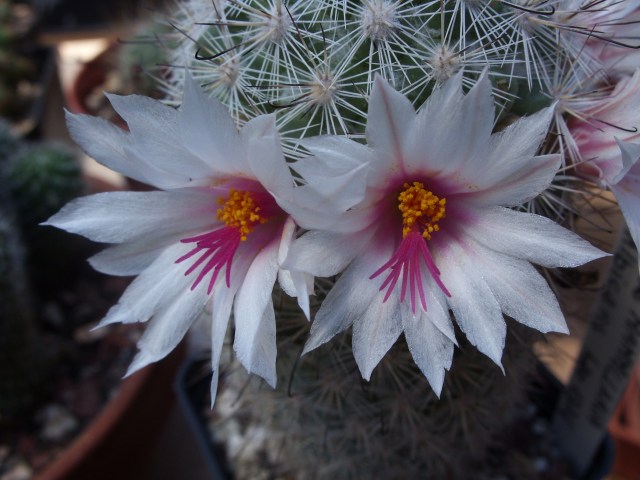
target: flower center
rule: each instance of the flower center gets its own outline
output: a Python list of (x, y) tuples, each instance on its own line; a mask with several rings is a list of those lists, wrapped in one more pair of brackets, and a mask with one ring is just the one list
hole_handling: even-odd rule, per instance
[(189, 275), (200, 268), (191, 289), (195, 289), (206, 276), (211, 275), (206, 293), (210, 294), (220, 273), (225, 270), (226, 285), (230, 288), (232, 263), (236, 252), (241, 242), (245, 241), (256, 225), (267, 223), (269, 218), (261, 209), (258, 199), (252, 192), (230, 189), (228, 193), (228, 199), (218, 198), (218, 204), (223, 205), (216, 211), (216, 218), (226, 225), (222, 227), (193, 237), (182, 239), (181, 242), (195, 244), (193, 248), (174, 263), (180, 263), (195, 256), (199, 255), (190, 267), (185, 271), (185, 275)]
[(447, 297), (451, 295), (441, 280), (439, 271), (427, 245), (427, 240), (431, 240), (431, 234), (439, 230), (438, 221), (445, 217), (446, 198), (440, 198), (425, 188), (421, 182), (416, 181), (411, 184), (403, 183), (403, 189), (398, 196), (398, 209), (402, 212), (403, 230), (403, 238), (398, 248), (389, 260), (371, 275), (369, 279), (373, 279), (387, 271), (387, 276), (379, 288), (380, 292), (386, 289), (383, 303), (388, 299), (401, 279), (400, 299), (402, 303), (408, 295), (410, 299), (411, 309), (415, 313), (418, 302), (426, 312), (427, 306), (425, 291), (425, 279), (422, 275), (430, 275), (436, 284)]
[(414, 181), (411, 185), (408, 183), (404, 183), (402, 192), (398, 195), (398, 208), (402, 212), (403, 226), (403, 238), (407, 237), (408, 233), (418, 230), (424, 239), (430, 240), (433, 232), (439, 231), (439, 226), (437, 222), (445, 217), (446, 205), (446, 198), (440, 198), (425, 188), (421, 182)]
[(245, 242), (256, 225), (266, 223), (268, 218), (260, 214), (261, 208), (257, 205), (251, 192), (230, 189), (228, 198), (226, 200), (222, 197), (218, 198), (218, 204), (223, 206), (217, 210), (216, 216), (217, 220), (224, 222), (226, 226), (236, 228), (240, 234), (240, 240)]

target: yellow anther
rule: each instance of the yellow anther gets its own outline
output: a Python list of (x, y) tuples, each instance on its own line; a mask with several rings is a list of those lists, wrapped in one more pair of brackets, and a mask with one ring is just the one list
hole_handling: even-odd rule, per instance
[(243, 191), (238, 191), (230, 188), (228, 197), (226, 200), (222, 197), (218, 198), (218, 204), (224, 205), (216, 211), (216, 219), (223, 222), (228, 226), (239, 229), (241, 241), (246, 241), (249, 235), (257, 224), (263, 224), (267, 222), (268, 218), (264, 217), (259, 214), (261, 208), (256, 205), (251, 192)]
[(403, 237), (405, 237), (417, 226), (421, 231), (424, 238), (428, 240), (431, 239), (431, 233), (439, 231), (439, 226), (437, 222), (445, 217), (446, 203), (446, 199), (438, 197), (424, 187), (422, 183), (417, 181), (412, 184), (404, 183), (403, 188), (398, 197), (398, 207), (402, 214), (403, 222)]

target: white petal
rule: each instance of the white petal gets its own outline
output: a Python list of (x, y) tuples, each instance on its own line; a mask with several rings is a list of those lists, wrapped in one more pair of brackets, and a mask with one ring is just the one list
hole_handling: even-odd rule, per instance
[(573, 233), (545, 217), (533, 214), (518, 212), (506, 208), (496, 207), (479, 212), (473, 222), (465, 232), (478, 242), (500, 253), (527, 260), (533, 263), (547, 267), (574, 267), (607, 255)]
[[(373, 370), (395, 342), (403, 330), (402, 310), (398, 296), (394, 293), (383, 303), (385, 292), (380, 291), (371, 300), (363, 315), (356, 318), (353, 323), (353, 335), (352, 340), (354, 357), (364, 379), (368, 381)], [(375, 283), (368, 279), (361, 279), (365, 282)]]
[(410, 126), (410, 131), (407, 136), (406, 155), (407, 168), (410, 172), (420, 171), (432, 174), (441, 173), (447, 174), (452, 171), (457, 171), (461, 157), (450, 158), (450, 152), (460, 140), (461, 134), (456, 123), (459, 117), (463, 96), (461, 83), (462, 75), (456, 75), (442, 86), (434, 90), (429, 98), (420, 108), (415, 120)]
[(288, 254), (291, 245), (295, 238), (296, 230), (296, 225), (292, 218), (289, 216), (286, 220), (282, 229), (280, 241), (278, 245), (278, 255), (277, 260), (279, 265), (283, 264)]
[(454, 173), (467, 181), (472, 181), (477, 174), (478, 166), (477, 158), (485, 155), (494, 120), (494, 104), (489, 81), (485, 73), (467, 94), (463, 96), (461, 86), (462, 76), (458, 75), (449, 80), (444, 87), (435, 91), (423, 108), (419, 110), (417, 119), (412, 126), (407, 155), (408, 170), (420, 172), (427, 170), (442, 176), (447, 176)]
[[(534, 198), (548, 187), (556, 174), (561, 161), (560, 155), (554, 155), (534, 156), (518, 170), (511, 170), (508, 176), (501, 178), (495, 185), (471, 194), (474, 203), (488, 205), (517, 206)], [(472, 190), (478, 186), (471, 186)]]
[(403, 95), (393, 89), (379, 74), (375, 79), (369, 103), (368, 117), (366, 129), (366, 135), (369, 146), (373, 147), (381, 159), (386, 165), (390, 164), (397, 165), (402, 169), (404, 168), (404, 148), (405, 138), (410, 129), (412, 123), (416, 116), (414, 109), (410, 101)]
[(310, 302), (309, 297), (313, 292), (314, 277), (303, 272), (299, 272), (279, 269), (278, 274), (278, 281), (284, 292), (291, 297), (297, 298), (298, 304), (308, 320), (310, 320)]
[(275, 123), (275, 115), (263, 115), (253, 119), (246, 124), (242, 131), (242, 136), (247, 153), (250, 170), (258, 181), (277, 199), (281, 196), (285, 198), (291, 198), (291, 192), (294, 182), (284, 157), (280, 139)]
[(239, 360), (250, 373), (255, 373), (263, 377), (270, 385), (275, 386), (276, 337), (275, 320), (271, 296), (278, 269), (278, 242), (273, 241), (259, 252), (253, 260), (239, 290), (234, 303), (234, 315), (236, 326), (234, 345), (234, 349)]
[(215, 286), (212, 293), (212, 298), (211, 355), (212, 380), (210, 389), (211, 393), (211, 408), (213, 408), (217, 394), (217, 390), (219, 374), (219, 363), (224, 343), (234, 297), (237, 290), (228, 287), (222, 282), (218, 282)]
[(304, 138), (299, 142), (303, 147), (311, 152), (313, 156), (300, 159), (293, 166), (304, 178), (306, 173), (314, 175), (326, 175), (332, 177), (337, 177), (346, 174), (367, 164), (371, 159), (373, 149), (345, 137), (324, 135), (316, 137)]
[(318, 230), (311, 231), (306, 233), (292, 243), (283, 267), (293, 270), (307, 272), (320, 277), (327, 277), (335, 275), (345, 269), (348, 264), (365, 248), (374, 230), (370, 229), (366, 231), (349, 234), (339, 234)]
[[(322, 188), (318, 191), (314, 186), (307, 184), (294, 188), (292, 201), (286, 202), (281, 198), (277, 199), (280, 206), (295, 219), (296, 223), (302, 228), (310, 230), (317, 229), (344, 233), (360, 231), (372, 223), (375, 212), (372, 205), (360, 205), (353, 209), (346, 211), (352, 202), (359, 202), (363, 199), (364, 187), (358, 192), (359, 186), (350, 184), (349, 182), (334, 184), (332, 179), (327, 179), (327, 184), (333, 184), (332, 188)], [(349, 194), (344, 194), (345, 190), (353, 188), (353, 192)]]
[(551, 332), (569, 333), (564, 317), (554, 294), (541, 274), (528, 262), (496, 253), (477, 244), (475, 248), (478, 253), (475, 257), (476, 262), (481, 262), (477, 265), (504, 313), (521, 323), (544, 333)]
[[(134, 136), (141, 135), (153, 135), (161, 138), (163, 130), (166, 136), (174, 136), (178, 119), (178, 113), (174, 108), (170, 107), (159, 101), (140, 95), (133, 95), (123, 96), (107, 93), (106, 95), (116, 112), (126, 121), (130, 131)], [(175, 127), (170, 131), (164, 131), (170, 127)]]
[[(203, 158), (193, 154), (186, 148), (180, 133), (181, 124), (179, 114), (176, 110), (156, 100), (137, 95), (122, 96), (107, 94), (108, 98), (116, 111), (127, 121), (131, 134), (132, 141), (125, 150), (126, 155), (145, 166), (145, 175), (154, 181), (154, 184), (162, 188), (176, 188), (192, 184), (194, 179), (200, 179), (209, 177), (213, 171)], [(151, 176), (154, 169), (162, 174)], [(148, 176), (146, 168), (151, 168)]]
[(163, 358), (167, 355), (177, 346), (193, 323), (201, 313), (208, 298), (205, 288), (199, 288), (187, 295), (178, 296), (171, 304), (160, 312), (155, 314), (137, 345), (140, 350), (129, 367), (125, 376), (128, 376), (147, 365)]
[(214, 224), (214, 216), (216, 208), (215, 199), (210, 193), (192, 189), (188, 191), (170, 192), (108, 192), (79, 198), (70, 202), (44, 224), (55, 226), (73, 233), (81, 234), (95, 241), (113, 243), (166, 235), (174, 233), (187, 232), (201, 228), (211, 228)]
[(88, 261), (94, 269), (103, 273), (111, 275), (124, 276), (130, 276), (137, 275), (153, 263), (153, 262), (168, 246), (177, 242), (184, 236), (182, 235), (171, 235), (154, 238), (150, 240), (145, 239), (128, 242), (112, 246), (91, 257)]
[(306, 181), (309, 188), (317, 194), (312, 203), (316, 210), (321, 211), (328, 209), (339, 212), (343, 212), (361, 202), (364, 196), (369, 168), (368, 160), (374, 156), (371, 150), (350, 140), (332, 137), (319, 137), (305, 142), (305, 146), (313, 152), (316, 156), (304, 158), (293, 164), (292, 168)]
[[(310, 319), (310, 313), (309, 296), (313, 291), (313, 276), (303, 272), (278, 269), (278, 282), (287, 295), (293, 297), (297, 297), (299, 305), (303, 311), (307, 319)], [(288, 254), (290, 245), (295, 237), (296, 224), (290, 216), (286, 221), (283, 230), (278, 252), (278, 264), (282, 266)]]
[(108, 168), (118, 172), (128, 177), (145, 183), (149, 182), (144, 168), (141, 169), (139, 164), (133, 161), (125, 154), (124, 147), (130, 143), (130, 134), (103, 119), (86, 115), (73, 114), (65, 111), (67, 126), (70, 134), (74, 141), (91, 157)]
[(211, 343), (212, 341), (211, 362), (212, 371), (211, 394), (211, 407), (213, 408), (217, 393), (218, 380), (219, 374), (219, 364), (225, 338), (234, 298), (251, 264), (252, 257), (246, 256), (235, 256), (233, 267), (234, 273), (231, 277), (231, 284), (228, 288), (225, 282), (216, 282), (212, 292), (211, 302), (212, 310)]
[[(499, 188), (506, 182), (513, 178), (517, 178), (525, 171), (536, 167), (529, 164), (533, 161), (538, 164), (541, 160), (533, 160), (540, 145), (545, 138), (551, 121), (553, 117), (554, 109), (550, 106), (530, 116), (521, 118), (503, 130), (491, 136), (488, 150), (483, 158), (476, 158), (475, 164), (468, 167), (475, 167), (468, 179), (474, 183), (480, 190), (487, 190), (494, 187)], [(558, 168), (559, 162), (553, 172)]]
[(483, 273), (475, 268), (476, 258), (469, 258), (473, 253), (451, 242), (445, 252), (439, 255), (436, 262), (438, 267), (442, 272), (442, 281), (451, 294), (447, 301), (454, 314), (456, 321), (469, 341), (492, 360), (502, 369), (501, 358), (505, 343), (506, 326), (501, 309), (492, 292), (483, 277)]
[(446, 297), (431, 275), (428, 271), (422, 270), (423, 283), (425, 290), (427, 305), (427, 319), (444, 335), (454, 344), (457, 345), (454, 327), (450, 315)]
[[(430, 304), (426, 313), (418, 310), (414, 316), (409, 309), (406, 309), (403, 319), (404, 333), (410, 351), (414, 360), (429, 382), (436, 395), (440, 396), (445, 376), (445, 371), (451, 367), (454, 349), (454, 343), (436, 327), (432, 321), (434, 317), (443, 314), (443, 310)], [(446, 316), (448, 321), (448, 310)]]
[(341, 275), (323, 302), (312, 323), (309, 338), (304, 349), (303, 354), (308, 352), (327, 342), (336, 335), (351, 326), (355, 320), (361, 317), (379, 292), (378, 283), (369, 280), (369, 276), (376, 270), (377, 266), (361, 257), (352, 262)]
[(139, 165), (140, 170), (144, 171), (148, 183), (160, 189), (167, 190), (188, 187), (205, 187), (210, 185), (216, 180), (210, 167), (204, 165), (204, 163), (173, 143), (164, 145), (153, 139), (143, 138), (135, 138), (132, 143), (124, 148), (124, 152), (131, 161)]
[(235, 124), (227, 108), (218, 100), (205, 94), (190, 76), (186, 74), (183, 101), (180, 111), (180, 117), (179, 130), (186, 149), (198, 158), (202, 159), (217, 172), (227, 174), (237, 174), (248, 171), (248, 166), (242, 149), (239, 135)]
[[(144, 322), (157, 312), (171, 304), (176, 297), (183, 296), (187, 299), (196, 294), (188, 289), (194, 280), (192, 276), (184, 276), (187, 267), (181, 264), (176, 264), (175, 261), (187, 252), (192, 247), (177, 243), (166, 248), (162, 254), (129, 285), (116, 305), (111, 308), (104, 319), (100, 322), (100, 326), (118, 322), (125, 323)], [(201, 285), (201, 289), (207, 290)]]

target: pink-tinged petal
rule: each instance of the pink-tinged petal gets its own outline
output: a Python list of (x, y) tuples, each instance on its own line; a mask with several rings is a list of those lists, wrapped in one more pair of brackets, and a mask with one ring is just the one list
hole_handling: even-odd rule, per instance
[(484, 278), (504, 313), (519, 322), (544, 333), (550, 332), (569, 333), (564, 317), (554, 293), (549, 287), (546, 281), (529, 262), (497, 253), (483, 246), (477, 244), (473, 247), (476, 252), (474, 256), (478, 269), (482, 271)]
[(189, 286), (192, 282), (191, 278), (185, 276), (183, 267), (175, 264), (175, 260), (185, 253), (188, 248), (179, 242), (170, 246), (146, 269), (130, 284), (121, 297), (116, 305), (111, 308), (104, 319), (100, 322), (100, 326), (115, 323), (126, 323), (145, 322), (155, 313), (162, 310), (172, 303), (175, 298), (182, 296), (186, 299), (191, 298), (192, 292), (189, 292)]
[(367, 279), (375, 267), (370, 258), (363, 259), (361, 256), (348, 266), (342, 274), (324, 300), (312, 323), (309, 338), (304, 348), (303, 354), (315, 349), (352, 325), (355, 320), (362, 317), (364, 313), (377, 296), (381, 297), (379, 290), (379, 283)]
[(501, 253), (547, 267), (575, 267), (607, 255), (574, 233), (558, 225), (546, 217), (528, 213), (518, 212), (506, 208), (497, 207), (484, 210), (475, 214), (475, 219), (464, 232), (486, 247)]
[(141, 164), (129, 158), (125, 152), (124, 147), (130, 143), (129, 133), (103, 119), (86, 115), (73, 114), (65, 111), (67, 127), (72, 138), (83, 150), (88, 155), (103, 165), (110, 169), (118, 172), (125, 176), (149, 184), (146, 162)]
[(246, 124), (241, 132), (248, 159), (249, 168), (253, 175), (261, 184), (267, 190), (278, 200), (279, 196), (290, 200), (292, 190), (294, 186), (294, 181), (285, 160), (280, 139), (275, 123), (275, 115), (263, 115), (253, 119)]
[(176, 297), (171, 304), (154, 315), (137, 345), (139, 351), (130, 365), (125, 376), (129, 376), (144, 367), (165, 357), (177, 346), (191, 326), (202, 312), (208, 299), (207, 294), (201, 291), (188, 296), (181, 295)]
[(51, 225), (78, 234), (99, 242), (115, 243), (190, 231), (215, 224), (215, 198), (205, 191), (192, 190), (169, 192), (107, 192), (76, 199), (69, 203), (43, 225)]
[(440, 396), (446, 371), (451, 367), (454, 349), (454, 342), (433, 323), (434, 318), (438, 318), (443, 321), (446, 314), (446, 321), (449, 321), (449, 312), (431, 303), (428, 312), (418, 311), (415, 315), (406, 310), (402, 316), (404, 333), (409, 349), (415, 362), (429, 382), (436, 395)]
[(185, 79), (183, 102), (178, 113), (179, 123), (178, 130), (181, 140), (181, 144), (194, 156), (204, 161), (217, 176), (226, 175), (236, 175), (248, 172), (249, 169), (236, 126), (227, 108), (218, 100), (204, 93), (188, 73)]
[(640, 144), (622, 141), (616, 138), (615, 140), (620, 150), (622, 163), (622, 167), (616, 176), (612, 179), (611, 183), (616, 184), (624, 179), (627, 174), (632, 168), (638, 172), (634, 176), (640, 176)]
[(452, 242), (438, 258), (439, 265), (443, 273), (443, 279), (451, 293), (451, 297), (447, 298), (448, 305), (453, 312), (457, 323), (471, 344), (476, 346), (480, 352), (484, 353), (502, 369), (501, 358), (505, 343), (506, 331), (506, 326), (500, 306), (488, 285), (483, 277), (484, 272), (477, 268), (478, 258), (462, 245), (457, 245)]
[(577, 145), (581, 159), (588, 162), (586, 166), (590, 167), (587, 174), (593, 169), (600, 173), (599, 179), (611, 184), (615, 183), (628, 165), (624, 166), (620, 153), (619, 142), (640, 142), (640, 133), (637, 113), (640, 108), (640, 69), (631, 77), (623, 77), (616, 85), (610, 95), (604, 96), (596, 102), (592, 102), (578, 111), (579, 117), (586, 120), (572, 119), (569, 123), (569, 127)]
[(494, 104), (491, 92), (491, 86), (487, 76), (483, 75), (469, 92), (463, 96), (461, 87), (462, 75), (457, 75), (446, 83), (444, 87), (438, 89), (419, 111), (408, 138), (407, 155), (407, 170), (412, 173), (427, 170), (445, 177), (454, 174), (472, 183), (478, 173), (476, 157), (484, 157), (493, 125), (494, 113)]
[(561, 156), (553, 154), (533, 157), (518, 170), (508, 172), (506, 176), (502, 178), (494, 185), (470, 194), (477, 205), (489, 205), (518, 206), (536, 197), (550, 185), (561, 163)]
[(355, 319), (353, 323), (353, 335), (352, 340), (354, 357), (363, 378), (368, 381), (373, 370), (402, 333), (403, 324), (402, 319), (402, 309), (397, 294), (393, 294), (385, 303), (382, 298), (382, 291), (372, 300), (362, 315)]
[(292, 270), (307, 272), (315, 276), (326, 277), (332, 276), (345, 269), (348, 264), (360, 253), (365, 249), (375, 230), (371, 229), (351, 234), (339, 234), (318, 230), (311, 231), (306, 233), (292, 243), (283, 267)]
[(627, 178), (618, 184), (611, 187), (612, 192), (615, 196), (626, 222), (630, 233), (638, 249), (640, 249), (640, 172), (634, 175), (627, 174)]
[(379, 74), (375, 79), (369, 102), (369, 106), (366, 133), (368, 144), (375, 149), (381, 159), (386, 165), (392, 164), (404, 171), (405, 154), (404, 149), (405, 139), (416, 116), (414, 109), (410, 101), (403, 95), (393, 89)]
[(276, 341), (275, 316), (271, 299), (271, 295), (278, 271), (278, 242), (272, 241), (259, 252), (253, 260), (239, 290), (234, 303), (234, 316), (236, 324), (234, 348), (238, 359), (247, 370), (264, 378), (271, 386), (275, 386), (276, 378), (275, 368), (276, 354)]
[(221, 282), (214, 288), (212, 296), (211, 351), (212, 380), (210, 389), (211, 393), (211, 408), (213, 408), (217, 394), (217, 390), (219, 374), (219, 364), (227, 329), (236, 290), (228, 287)]

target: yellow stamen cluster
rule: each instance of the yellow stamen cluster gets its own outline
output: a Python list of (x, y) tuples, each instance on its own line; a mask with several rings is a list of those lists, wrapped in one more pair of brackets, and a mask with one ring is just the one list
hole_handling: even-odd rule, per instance
[(261, 208), (256, 205), (251, 192), (243, 191), (238, 191), (234, 189), (230, 189), (228, 199), (218, 198), (218, 204), (224, 205), (217, 210), (216, 219), (223, 222), (228, 226), (237, 228), (241, 236), (241, 241), (246, 241), (249, 233), (251, 233), (257, 224), (263, 224), (267, 222), (268, 218), (264, 217), (259, 214)]
[(406, 237), (415, 227), (422, 231), (422, 236), (427, 240), (431, 239), (431, 233), (439, 231), (438, 221), (445, 217), (445, 212), (446, 198), (441, 199), (430, 191), (424, 188), (423, 183), (415, 181), (411, 186), (408, 182), (403, 185), (404, 190), (398, 195), (398, 208), (402, 212), (403, 224), (403, 237)]

